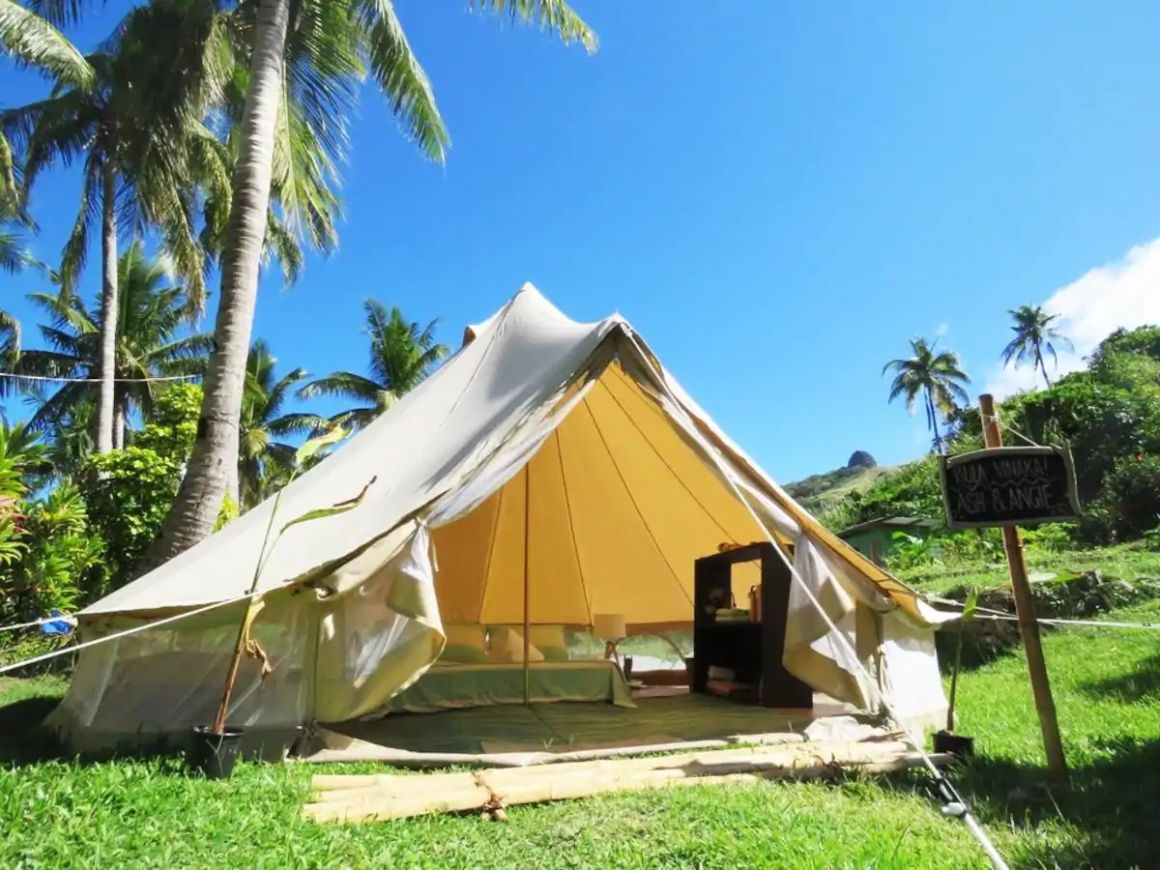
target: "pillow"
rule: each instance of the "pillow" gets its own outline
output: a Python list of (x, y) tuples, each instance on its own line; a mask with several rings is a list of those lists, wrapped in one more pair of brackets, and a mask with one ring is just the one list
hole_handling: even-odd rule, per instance
[(444, 633), (447, 639), (447, 646), (458, 645), (476, 647), (481, 651), (485, 650), (485, 640), (486, 634), (484, 625), (472, 624), (453, 624), (444, 626)]
[(536, 625), (530, 627), (530, 638), (531, 642), (542, 649), (545, 647), (566, 648), (563, 625)]
[[(505, 626), (492, 628), (491, 645), (488, 660), (494, 663), (522, 663), (524, 641), (521, 631)], [(528, 663), (544, 662), (545, 658), (544, 654), (533, 644), (529, 644), (528, 657)]]
[(478, 646), (456, 643), (448, 643), (439, 658), (439, 662), (466, 664), (479, 664), (488, 662), (488, 656), (482, 646)]
[(530, 641), (543, 655), (545, 661), (569, 661), (565, 638), (563, 625), (530, 626)]

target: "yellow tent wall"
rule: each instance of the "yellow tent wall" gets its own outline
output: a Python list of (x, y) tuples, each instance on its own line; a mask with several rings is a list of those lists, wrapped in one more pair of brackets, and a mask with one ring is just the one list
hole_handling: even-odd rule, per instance
[[(435, 531), (437, 597), (444, 623), (512, 624), (524, 622), (525, 544), (527, 554), (528, 622), (543, 624), (591, 625), (595, 613), (622, 613), (638, 631), (688, 624), (692, 618), (694, 559), (716, 552), (719, 545), (764, 540), (764, 533), (713, 468), (617, 364), (612, 364), (518, 474), (466, 517)], [(734, 596), (739, 606), (745, 606), (748, 589), (759, 581), (756, 566), (739, 566), (734, 573)]]

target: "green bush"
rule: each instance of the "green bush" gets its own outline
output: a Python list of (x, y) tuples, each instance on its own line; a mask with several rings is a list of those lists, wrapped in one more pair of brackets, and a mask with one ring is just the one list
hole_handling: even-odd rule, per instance
[(55, 608), (67, 612), (75, 611), (103, 593), (107, 576), (104, 560), (104, 542), (90, 527), (84, 502), (75, 486), (65, 482), (40, 499), (25, 503), (21, 533), (26, 550), (7, 576), (5, 609), (17, 617), (43, 615)]
[(1160, 454), (1142, 455), (1120, 458), (1108, 475), (1101, 495), (1090, 507), (1083, 518), (1082, 529), (1086, 537), (1099, 542), (1130, 540), (1144, 535), (1160, 525)]
[(131, 446), (124, 449), (90, 457), (87, 472), (82, 479), (82, 488), (92, 522), (106, 542), (113, 587), (121, 585), (130, 578), (133, 567), (159, 532), (179, 487), (182, 467), (175, 461), (147, 448)]

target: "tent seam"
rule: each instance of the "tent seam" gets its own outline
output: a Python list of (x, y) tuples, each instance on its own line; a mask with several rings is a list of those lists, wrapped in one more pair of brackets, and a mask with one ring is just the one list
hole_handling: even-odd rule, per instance
[(506, 487), (500, 487), (495, 518), (493, 522), (491, 535), (484, 567), (483, 583), (481, 589), (477, 619), (483, 625), (482, 618), (484, 614), (484, 604), (486, 600), (486, 594), (490, 580), (490, 570), (496, 544), (497, 534), (502, 512), (503, 499)]
[(559, 426), (553, 434), (556, 443), (558, 460), (570, 533), (572, 539), (574, 556), (589, 617), (589, 625), (593, 625), (593, 615), (591, 601), (588, 594), (584, 572), (580, 556), (580, 552), (574, 525), (571, 503), (562, 455)]
[(636, 422), (623, 404), (609, 388), (601, 382), (597, 382), (609, 395), (644, 441), (674, 478), (702, 511), (718, 528), (726, 537), (730, 537), (730, 533), (717, 518), (692, 491), (643, 430)]
[(586, 396), (583, 403), (619, 478), (626, 493), (662, 561), (668, 569), (678, 588), (692, 607), (694, 602), (681, 583), (678, 574), (661, 547), (638, 504), (611, 450), (607, 440), (591, 408)]

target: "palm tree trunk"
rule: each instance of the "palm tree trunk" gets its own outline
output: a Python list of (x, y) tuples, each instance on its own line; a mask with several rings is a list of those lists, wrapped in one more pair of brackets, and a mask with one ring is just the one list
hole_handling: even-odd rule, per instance
[(1047, 373), (1045, 363), (1040, 350), (1036, 347), (1036, 363), (1042, 374), (1047, 389), (1051, 389), (1052, 385)]
[(123, 391), (117, 391), (115, 399), (112, 431), (114, 451), (124, 449), (127, 420), (127, 401)]
[(99, 378), (99, 395), (95, 439), (98, 454), (105, 454), (114, 449), (114, 421), (117, 326), (119, 306), (118, 297), (118, 267), (115, 169), (111, 160), (106, 156), (102, 171), (102, 261), (103, 271), (101, 303)]
[(929, 422), (934, 434), (934, 440), (936, 452), (940, 454), (943, 453), (941, 432), (938, 423), (937, 415), (932, 395), (928, 388), (926, 391), (926, 399), (928, 418)]
[(287, 38), (290, 0), (261, 0), (257, 13), (250, 81), (242, 121), (241, 151), (234, 170), (230, 220), (222, 263), (222, 285), (215, 326), (214, 345), (204, 383), (204, 396), (194, 448), (180, 490), (159, 537), (143, 560), (143, 570), (157, 566), (205, 538), (212, 530), (238, 461), (238, 430), (247, 359), (257, 298), (260, 262), (266, 227), (274, 154), (275, 132), (282, 96), (285, 46)]

